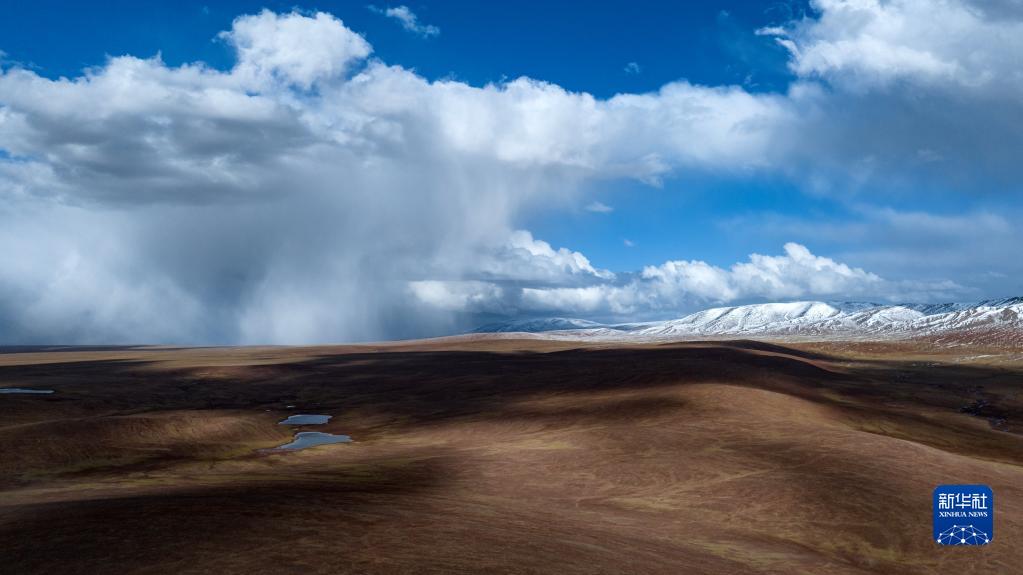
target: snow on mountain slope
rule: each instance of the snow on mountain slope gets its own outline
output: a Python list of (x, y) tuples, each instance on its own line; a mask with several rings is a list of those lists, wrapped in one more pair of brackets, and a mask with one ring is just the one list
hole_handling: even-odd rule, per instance
[(556, 318), (547, 318), (520, 320), (504, 323), (487, 324), (472, 331), (476, 333), (497, 333), (518, 332), (535, 333), (564, 330), (585, 330), (606, 327), (599, 323), (586, 320), (554, 317)]
[(475, 332), (543, 332), (552, 337), (635, 340), (727, 336), (733, 337), (756, 336), (836, 336), (858, 338), (899, 338), (929, 336), (959, 336), (980, 342), (989, 336), (1002, 343), (1011, 342), (1023, 343), (1023, 297), (989, 300), (971, 304), (954, 303), (940, 304), (909, 304), (889, 305), (855, 302), (820, 302), (816, 301), (758, 304), (707, 309), (678, 319), (660, 322), (608, 325), (583, 320), (556, 318), (521, 321), (485, 326)]
[(636, 332), (643, 335), (677, 335), (700, 334), (710, 335), (748, 333), (768, 331), (813, 323), (843, 314), (841, 310), (829, 304), (821, 302), (795, 302), (791, 303), (775, 303), (711, 309), (696, 313), (677, 320), (673, 320)]

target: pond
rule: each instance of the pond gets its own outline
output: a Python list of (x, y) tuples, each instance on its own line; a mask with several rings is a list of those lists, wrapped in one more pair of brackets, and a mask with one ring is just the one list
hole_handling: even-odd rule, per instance
[(318, 425), (326, 423), (333, 417), (329, 415), (309, 414), (299, 414), (290, 416), (284, 420), (280, 421), (279, 424), (284, 425)]
[(319, 432), (299, 432), (294, 437), (292, 442), (274, 448), (270, 451), (286, 451), (299, 450), (326, 444), (343, 443), (347, 443), (353, 441), (348, 435), (337, 435)]

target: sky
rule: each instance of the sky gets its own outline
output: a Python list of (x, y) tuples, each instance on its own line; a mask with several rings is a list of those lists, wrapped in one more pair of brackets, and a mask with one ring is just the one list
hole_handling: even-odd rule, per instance
[(0, 344), (68, 343), (295, 344), (378, 340), (458, 333), (492, 321), (553, 316), (612, 321), (667, 319), (715, 306), (798, 300), (901, 302), (969, 301), (1023, 295), (1020, 218), (1023, 135), (1023, 2), (1015, 0), (815, 0), (808, 2), (292, 2), (75, 2), (0, 2), (0, 321)]

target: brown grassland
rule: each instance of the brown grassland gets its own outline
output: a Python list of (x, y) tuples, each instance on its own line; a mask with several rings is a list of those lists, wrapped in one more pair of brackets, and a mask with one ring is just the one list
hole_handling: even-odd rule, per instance
[[(749, 341), (692, 342), (658, 345), (605, 345), (504, 338), (477, 337), (376, 345), (291, 348), (8, 348), (0, 352), (0, 386), (55, 389), (52, 395), (0, 395), (0, 573), (248, 574), (407, 573), (699, 574), (768, 573), (1023, 573), (1023, 358), (1018, 351), (915, 342), (774, 344)], [(994, 541), (986, 547), (941, 548), (931, 538), (931, 490), (942, 483), (986, 483), (996, 497)], [(327, 425), (298, 428), (351, 435), (355, 442), (286, 453), (258, 451), (287, 442), (295, 430), (276, 423), (293, 412), (335, 415)]]

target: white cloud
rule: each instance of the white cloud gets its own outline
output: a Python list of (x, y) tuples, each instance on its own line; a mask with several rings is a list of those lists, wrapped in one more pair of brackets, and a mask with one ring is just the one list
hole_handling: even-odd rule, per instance
[(308, 88), (318, 81), (341, 76), (354, 62), (367, 58), (372, 48), (362, 37), (344, 26), (343, 22), (329, 14), (321, 12), (308, 16), (295, 12), (282, 16), (264, 9), (259, 15), (238, 17), (230, 30), (219, 35), (236, 49), (238, 59), (234, 75), (253, 84), (257, 88), (274, 79)]
[(931, 300), (935, 295), (964, 294), (963, 288), (951, 282), (919, 282), (889, 281), (875, 274), (810, 252), (805, 246), (791, 242), (786, 244), (782, 255), (751, 254), (748, 260), (723, 268), (699, 260), (666, 262), (658, 266), (647, 266), (640, 273), (630, 277), (606, 276), (585, 285), (527, 286), (506, 285), (502, 288), (493, 283), (477, 282), (433, 282), (413, 286), (413, 291), (422, 303), (453, 311), (517, 315), (578, 315), (626, 320), (638, 317), (663, 317), (681, 314), (706, 306), (745, 302), (843, 298), (886, 301)]
[(755, 30), (754, 34), (761, 36), (769, 36), (784, 37), (788, 35), (788, 31), (784, 28), (779, 26), (767, 26)]
[(611, 286), (601, 285), (583, 287), (542, 289), (536, 288), (522, 288), (522, 302), (524, 310), (552, 314), (558, 314), (564, 312), (589, 315), (606, 312), (613, 298), (613, 294), (619, 289)]
[[(583, 254), (564, 248), (555, 249), (547, 242), (534, 238), (530, 232), (523, 230), (516, 230), (502, 237), (495, 237), (495, 241), (482, 242), (464, 248), (473, 250), (455, 259), (458, 264), (452, 268), (450, 258), (432, 265), (429, 273), (450, 278), (455, 276), (460, 280), (468, 278), (482, 281), (542, 285), (576, 284), (614, 279), (615, 274), (607, 270), (595, 268)], [(473, 264), (468, 268), (462, 267), (462, 261), (469, 261)]]
[(413, 296), (425, 304), (445, 311), (502, 313), (507, 314), (514, 313), (514, 309), (506, 308), (500, 304), (505, 298), (504, 289), (492, 283), (475, 281), (453, 281), (421, 280), (409, 282), (409, 288)]
[(416, 14), (404, 5), (382, 9), (370, 4), (368, 8), (372, 11), (396, 20), (405, 30), (424, 37), (436, 36), (440, 34), (440, 30), (437, 26), (424, 24), (420, 22)]
[(610, 213), (614, 211), (613, 207), (607, 205), (598, 201), (594, 201), (586, 205), (585, 210), (596, 213)]
[(953, 0), (814, 0), (813, 5), (819, 12), (819, 17), (802, 21), (786, 29), (776, 27), (763, 29), (758, 33), (778, 36), (793, 54), (792, 69), (801, 76), (819, 75), (834, 81), (868, 84), (887, 83), (901, 78), (929, 82), (953, 82), (962, 86), (976, 88), (995, 83), (1009, 83), (1017, 89), (1021, 87), (1021, 77), (1015, 72), (1017, 55), (1023, 50), (1023, 22), (1016, 18), (993, 18), (975, 5)]
[(629, 62), (624, 66), (624, 70), (626, 74), (639, 74), (642, 70), (640, 66), (637, 62)]
[(874, 274), (836, 262), (832, 259), (813, 255), (805, 246), (791, 242), (784, 245), (785, 254), (779, 256), (751, 255), (749, 262), (737, 263), (727, 270), (709, 265), (701, 261), (670, 261), (660, 266), (643, 268), (642, 278), (651, 282), (668, 300), (672, 297), (694, 297), (701, 300), (723, 302), (751, 298), (762, 298), (770, 300), (780, 300), (819, 296), (823, 297), (869, 295), (875, 295), (885, 290), (882, 279)]
[(509, 244), (513, 251), (525, 252), (535, 261), (542, 261), (548, 263), (556, 268), (561, 272), (573, 275), (581, 274), (594, 276), (605, 279), (614, 279), (614, 274), (606, 270), (598, 270), (593, 267), (590, 262), (583, 254), (569, 250), (563, 247), (555, 250), (545, 241), (534, 239), (529, 231), (519, 230), (511, 235)]

